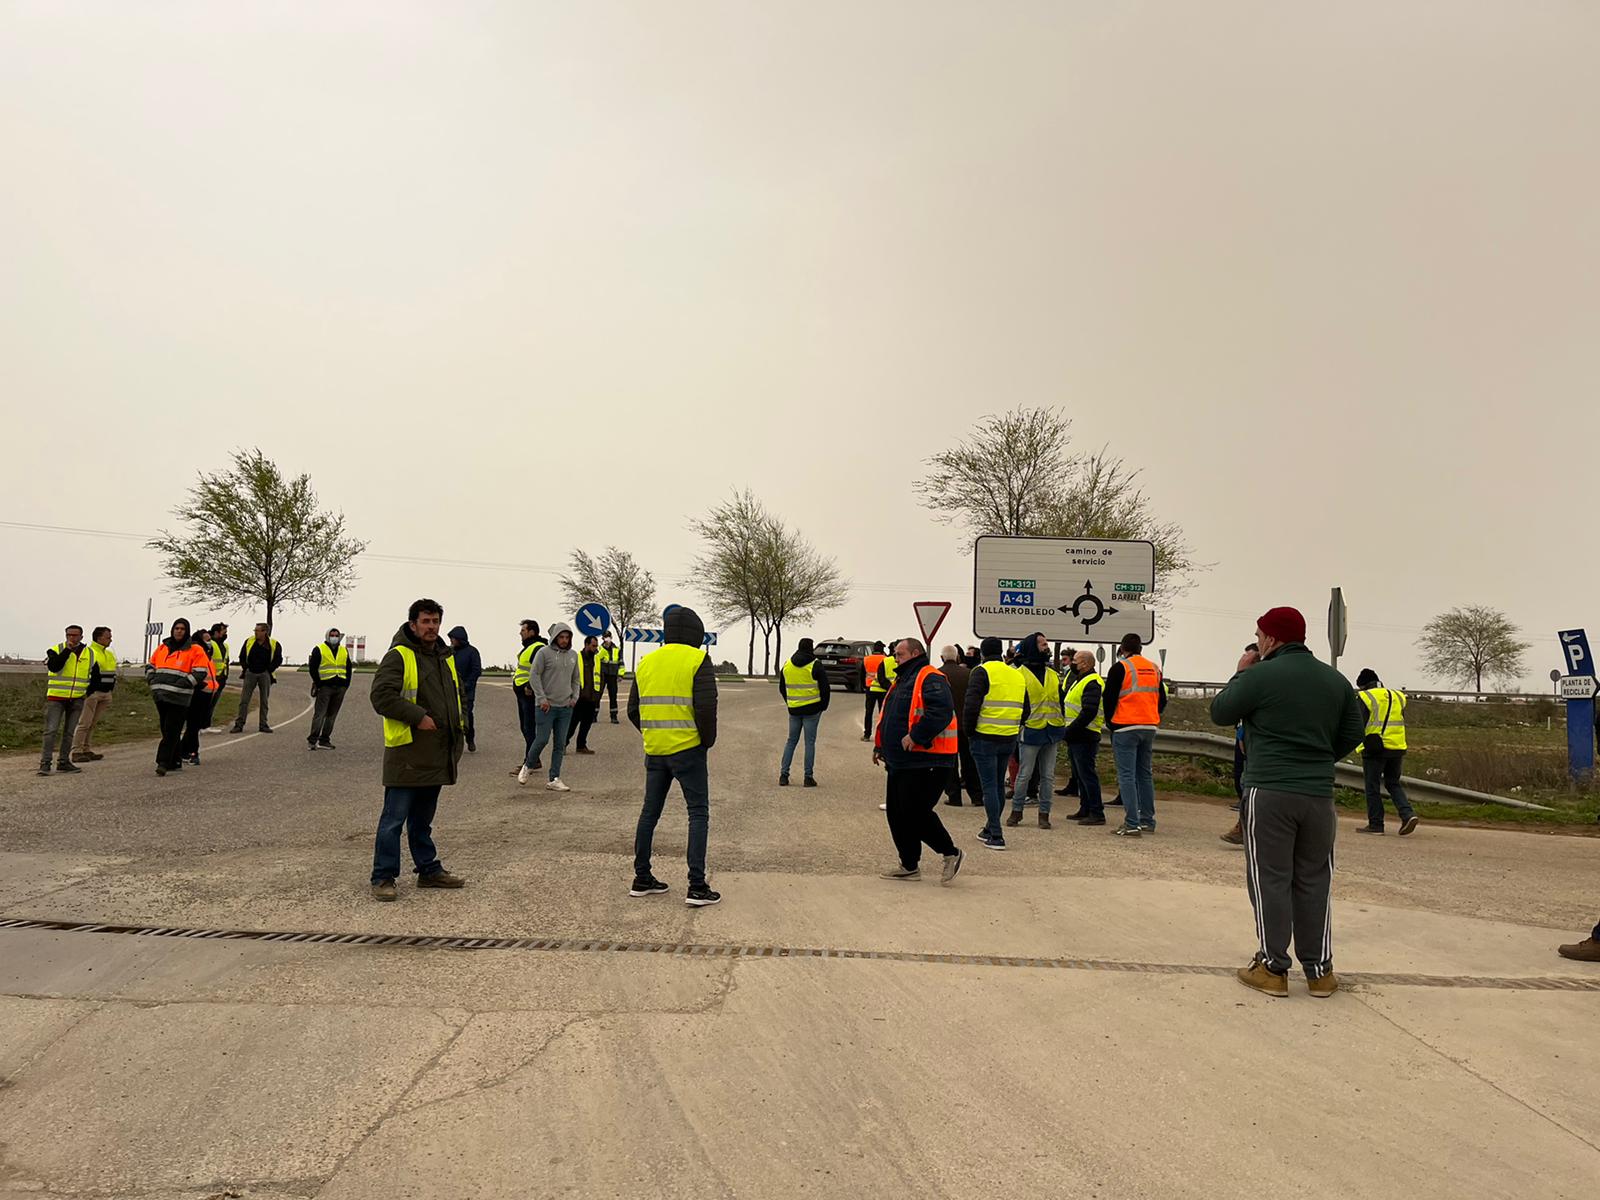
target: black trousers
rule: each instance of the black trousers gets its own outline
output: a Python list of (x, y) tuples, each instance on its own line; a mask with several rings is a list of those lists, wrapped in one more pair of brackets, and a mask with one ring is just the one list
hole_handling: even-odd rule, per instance
[(524, 757), (533, 740), (535, 732), (536, 705), (523, 688), (514, 685), (513, 690), (517, 706), (519, 726), (524, 740)]
[(157, 701), (156, 705), (161, 734), (155, 760), (157, 767), (174, 768), (179, 764), (180, 748), (185, 724), (190, 711), (190, 703), (169, 703)]
[(937, 813), (937, 804), (947, 785), (950, 767), (889, 767), (886, 804), (888, 825), (902, 866), (909, 870), (917, 868), (923, 844), (941, 856), (956, 854), (955, 845)]
[(618, 693), (619, 677), (615, 675), (608, 676), (602, 675), (602, 690), (609, 700), (609, 712), (613, 721), (617, 721), (618, 713)]
[(466, 739), (469, 744), (475, 743), (475, 707), (476, 681), (473, 684), (462, 689), (462, 705)]
[(579, 750), (587, 749), (587, 737), (599, 714), (599, 698), (592, 700), (579, 699), (574, 706), (572, 721), (568, 728), (567, 744), (571, 744), (575, 735)]
[(965, 731), (958, 731), (958, 756), (959, 770), (950, 771), (946, 789), (946, 797), (952, 804), (959, 804), (959, 798), (963, 790), (973, 805), (982, 805), (982, 787), (971, 751), (969, 736)]
[(216, 694), (199, 688), (191, 697), (177, 754), (181, 759), (199, 755), (199, 731), (209, 726), (212, 712), (216, 702)]
[(865, 735), (870, 737), (873, 731), (875, 711), (882, 701), (886, 693), (874, 692), (869, 689), (865, 694), (865, 712), (863, 730)]
[(1244, 797), (1244, 791), (1242, 783), (1242, 776), (1244, 771), (1246, 759), (1243, 742), (1236, 738), (1234, 746), (1233, 775), (1233, 780), (1237, 796), (1242, 804)]

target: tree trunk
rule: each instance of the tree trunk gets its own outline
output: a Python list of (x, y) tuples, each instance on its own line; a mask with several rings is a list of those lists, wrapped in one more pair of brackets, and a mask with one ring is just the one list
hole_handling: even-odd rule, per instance
[(750, 629), (748, 658), (746, 675), (754, 675), (754, 646), (756, 631), (756, 625), (753, 614), (749, 618)]
[(778, 664), (778, 668), (781, 672), (783, 659), (782, 654), (782, 631), (781, 622), (775, 626), (776, 641), (775, 650), (775, 660)]

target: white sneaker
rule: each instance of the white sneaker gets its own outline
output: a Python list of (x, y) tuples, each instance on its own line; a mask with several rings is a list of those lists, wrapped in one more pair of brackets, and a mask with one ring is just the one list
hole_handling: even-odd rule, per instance
[(525, 764), (517, 773), (517, 781), (519, 785), (525, 785), (530, 777), (530, 770)]
[(558, 778), (549, 781), (546, 785), (547, 790), (562, 792), (568, 792), (572, 789)]

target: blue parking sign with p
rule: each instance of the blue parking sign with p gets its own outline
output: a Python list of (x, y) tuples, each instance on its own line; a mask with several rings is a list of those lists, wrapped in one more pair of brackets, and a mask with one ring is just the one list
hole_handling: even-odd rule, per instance
[(1590, 649), (1585, 629), (1558, 631), (1558, 636), (1565, 659), (1568, 675), (1596, 675), (1596, 670), (1593, 656)]

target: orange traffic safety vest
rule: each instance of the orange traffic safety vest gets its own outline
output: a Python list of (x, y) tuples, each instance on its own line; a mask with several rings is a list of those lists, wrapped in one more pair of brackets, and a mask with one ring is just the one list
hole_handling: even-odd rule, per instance
[[(926, 714), (923, 698), (923, 683), (930, 675), (943, 673), (930, 665), (922, 667), (914, 681), (908, 728), (914, 727)], [(927, 752), (944, 755), (956, 755), (959, 751), (958, 723), (956, 714), (952, 713), (951, 721), (935, 738)], [(874, 734), (874, 744), (881, 748), (881, 728), (887, 705), (887, 696), (877, 718)], [(891, 684), (889, 690), (890, 695), (900, 684), (901, 680), (898, 676)]]
[(868, 654), (863, 661), (866, 689), (873, 692), (883, 692), (877, 682), (878, 670), (887, 655), (881, 654)]
[(1122, 660), (1125, 670), (1124, 678), (1114, 714), (1115, 725), (1156, 726), (1160, 723), (1159, 701), (1162, 688), (1162, 677), (1159, 669), (1155, 663), (1141, 655), (1132, 655)]

